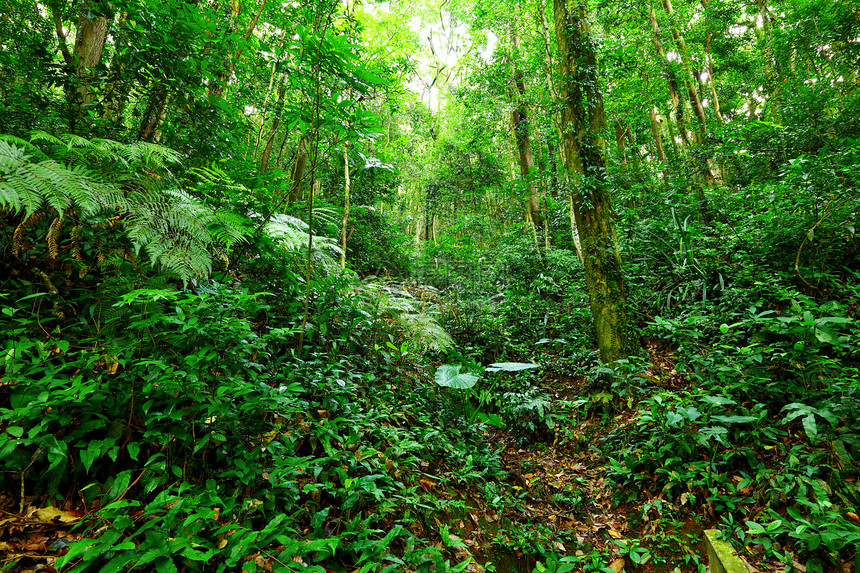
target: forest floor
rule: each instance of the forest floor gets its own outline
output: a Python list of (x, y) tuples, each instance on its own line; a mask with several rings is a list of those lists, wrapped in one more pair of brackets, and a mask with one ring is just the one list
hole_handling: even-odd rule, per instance
[[(488, 429), (487, 441), (501, 445), (501, 457), (509, 478), (497, 486), (514, 488), (519, 502), (500, 511), (489, 505), (482, 492), (473, 487), (447, 487), (427, 476), (420, 479), (421, 487), (441, 498), (456, 498), (465, 502), (466, 512), (449, 514), (453, 542), (448, 541), (458, 559), (475, 558), (466, 570), (478, 573), (488, 570), (501, 573), (542, 570), (534, 553), (496, 548), (517, 545), (511, 534), (516, 528), (503, 529), (501, 523), (516, 524), (561, 554), (598, 555), (611, 570), (650, 572), (695, 571), (707, 561), (702, 530), (719, 525), (703, 495), (698, 504), (682, 507), (645, 488), (635, 503), (614, 503), (612, 486), (606, 479), (607, 458), (590, 444), (613, 432), (622, 431), (634, 421), (635, 409), (626, 409), (605, 420), (595, 416), (580, 420), (572, 419), (560, 425), (554, 439), (525, 443), (509, 432), (494, 428)], [(54, 573), (53, 563), (79, 535), (74, 527), (87, 513), (69, 494), (67, 508), (45, 507), (49, 500), (24, 497), (23, 508), (18, 505), (17, 497), (8, 492), (0, 495), (0, 571)], [(785, 565), (775, 561), (743, 558), (750, 572), (773, 573), (784, 570)], [(427, 468), (425, 475), (451, 476), (450, 469), (443, 466)], [(259, 570), (272, 570), (272, 562), (261, 554), (256, 564)], [(652, 555), (646, 562), (631, 561), (646, 550)], [(795, 563), (796, 570), (803, 571), (802, 565)], [(663, 512), (676, 517), (664, 519)], [(569, 382), (556, 387), (570, 388)], [(424, 531), (412, 531), (420, 537)]]
[[(549, 553), (580, 558), (579, 566), (590, 561), (588, 570), (653, 572), (658, 573), (703, 571), (708, 558), (703, 541), (703, 531), (723, 524), (704, 487), (688, 488), (689, 494), (669, 495), (662, 489), (662, 475), (639, 475), (636, 494), (626, 496), (613, 481), (605, 440), (634, 430), (640, 413), (635, 402), (614, 400), (609, 404), (600, 404), (589, 390), (587, 379), (562, 375), (547, 368), (538, 385), (552, 397), (557, 422), (554, 429), (525, 434), (484, 424), (482, 441), (494, 446), (503, 465), (497, 481), (464, 481), (453, 463), (441, 458), (426, 460), (405, 481), (417, 484), (426, 495), (448, 502), (450, 509), (436, 514), (430, 522), (417, 520), (407, 529), (417, 538), (428, 539), (456, 563), (473, 560), (463, 569), (472, 573), (554, 571), (557, 565), (540, 561)], [(0, 571), (54, 573), (54, 564), (73, 542), (84, 537), (76, 524), (98, 520), (98, 508), (86, 507), (78, 484), (58, 502), (45, 496), (35, 497), (21, 491), (0, 493)], [(676, 358), (672, 347), (656, 342), (645, 345), (649, 355), (647, 377), (660, 389), (683, 390), (691, 383), (675, 370)], [(741, 476), (722, 476), (720, 482), (737, 484), (737, 502), (748, 519), (756, 519), (767, 503), (748, 487), (741, 487)], [(769, 573), (786, 570), (786, 564), (764, 556), (759, 545), (748, 544), (743, 558), (750, 572)], [(260, 572), (276, 569), (276, 559), (263, 550), (250, 557)], [(126, 501), (135, 501), (134, 482), (126, 489)], [(590, 403), (590, 408), (569, 408), (571, 403)], [(793, 571), (806, 571), (796, 560)], [(134, 510), (136, 518), (146, 519), (140, 510)], [(850, 573), (852, 564), (847, 562), (843, 570)], [(340, 571), (322, 563), (326, 571)], [(496, 491), (501, 502), (491, 499)]]

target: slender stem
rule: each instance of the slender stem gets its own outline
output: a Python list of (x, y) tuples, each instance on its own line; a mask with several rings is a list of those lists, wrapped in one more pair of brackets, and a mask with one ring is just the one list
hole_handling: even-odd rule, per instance
[[(316, 67), (314, 71), (315, 84), (314, 117), (313, 144), (313, 155), (311, 173), (314, 173), (318, 159), (319, 139), (320, 141), (319, 131), (321, 112), (321, 47), (334, 10), (334, 4), (326, 16), (326, 21), (321, 31), (317, 48)], [(305, 332), (309, 316), (309, 305), (311, 294), (311, 278), (313, 266), (312, 254), (313, 242), (313, 224), (314, 192), (313, 186), (309, 197), (308, 218), (308, 240), (306, 266), (306, 288), (302, 321), (297, 350), (299, 356), (303, 355)]]

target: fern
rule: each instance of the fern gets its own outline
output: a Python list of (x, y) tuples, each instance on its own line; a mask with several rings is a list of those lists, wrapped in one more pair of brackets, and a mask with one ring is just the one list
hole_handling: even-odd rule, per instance
[[(289, 251), (305, 252), (308, 244), (309, 225), (301, 219), (287, 214), (274, 214), (263, 227), (263, 232), (279, 241), (283, 247)], [(313, 235), (313, 241), (314, 255), (319, 257), (319, 262), (326, 262), (333, 255), (337, 256), (342, 252), (340, 247), (334, 239), (317, 235)]]
[(438, 322), (435, 317), (425, 313), (400, 313), (399, 319), (404, 328), (411, 336), (413, 346), (423, 349), (430, 349), (438, 352), (450, 348), (454, 345), (454, 340), (442, 326)]
[(107, 205), (115, 204), (121, 200), (122, 192), (117, 188), (96, 179), (82, 166), (69, 167), (48, 158), (34, 163), (29, 155), (21, 148), (0, 139), (0, 205), (15, 212), (24, 211), (26, 217), (46, 206), (62, 213), (74, 204), (86, 215), (94, 214)]
[[(34, 133), (31, 143), (9, 136), (0, 137), (0, 210), (16, 215), (23, 212), (24, 218), (16, 230), (17, 241), (35, 219), (30, 216), (47, 210), (56, 212), (60, 218), (72, 214), (81, 223), (100, 223), (108, 213), (114, 222), (118, 214), (126, 235), (137, 252), (144, 251), (153, 265), (158, 265), (185, 281), (193, 277), (210, 274), (212, 265), (211, 250), (218, 244), (227, 247), (242, 241), (250, 232), (249, 220), (234, 213), (212, 210), (186, 192), (178, 189), (163, 189), (160, 185), (172, 179), (168, 166), (179, 162), (180, 154), (157, 145), (142, 142), (126, 145), (110, 140), (97, 139), (89, 140), (73, 135), (58, 137), (42, 132)], [(56, 246), (57, 236), (49, 236), (49, 243)], [(36, 143), (45, 144), (50, 150), (42, 151)]]
[(361, 285), (361, 292), (370, 299), (372, 305), (377, 314), (388, 317), (402, 329), (405, 338), (409, 340), (411, 346), (423, 350), (441, 351), (454, 345), (453, 339), (438, 322), (435, 313), (426, 311), (420, 303), (410, 294), (398, 286), (385, 284), (368, 282)]
[(111, 165), (119, 163), (126, 169), (132, 170), (142, 167), (154, 170), (166, 170), (173, 165), (181, 165), (182, 155), (174, 150), (152, 143), (139, 141), (127, 144), (108, 139), (94, 138), (90, 140), (69, 133), (58, 137), (44, 132), (36, 131), (31, 134), (31, 142), (44, 142), (50, 146), (50, 155), (67, 163), (73, 164), (84, 162), (88, 164)]
[[(272, 214), (268, 219), (258, 212), (250, 212), (249, 217), (261, 234), (275, 239), (282, 248), (290, 253), (306, 254), (309, 242), (310, 227), (303, 219), (287, 214)], [(321, 267), (332, 269), (338, 265), (337, 257), (341, 254), (341, 249), (336, 240), (331, 238), (314, 234), (310, 242), (312, 246), (312, 258), (315, 264)], [(228, 189), (238, 196), (249, 197), (253, 192), (245, 186), (232, 180), (226, 173), (216, 168), (196, 168), (192, 170), (204, 182), (222, 189)], [(314, 210), (314, 219), (326, 224), (338, 224), (334, 210), (318, 208)], [(236, 228), (235, 221), (229, 220), (232, 226), (226, 225), (222, 226), (223, 232)], [(249, 235), (251, 229), (243, 228)], [(301, 264), (298, 259), (295, 264)]]

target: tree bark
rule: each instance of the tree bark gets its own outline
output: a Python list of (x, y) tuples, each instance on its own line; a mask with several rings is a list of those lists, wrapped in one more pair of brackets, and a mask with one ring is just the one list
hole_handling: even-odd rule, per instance
[(93, 8), (88, 3), (84, 3), (79, 14), (77, 31), (74, 49), (74, 55), (77, 62), (78, 84), (77, 91), (80, 96), (80, 105), (88, 105), (92, 98), (92, 89), (91, 84), (98, 81), (98, 77), (92, 74), (88, 70), (98, 65), (103, 49), (109, 21), (106, 16), (95, 14)]
[(138, 133), (137, 139), (141, 141), (147, 141), (151, 140), (162, 117), (166, 106), (168, 93), (164, 83), (159, 83), (154, 86), (147, 108), (144, 113)]
[(585, 6), (573, 0), (554, 0), (556, 39), (559, 47), (563, 97), (565, 102), (562, 119), (565, 167), (570, 174), (574, 190), (573, 201), (574, 212), (582, 243), (587, 286), (601, 360), (609, 364), (630, 355), (631, 345), (627, 333), (628, 317), (625, 285), (612, 215), (610, 188), (607, 176), (604, 109), (602, 95), (598, 84), (597, 65), (594, 43)]
[[(104, 97), (102, 118), (114, 122), (118, 122), (122, 119), (123, 111), (127, 97), (123, 75), (124, 66), (122, 54), (117, 50), (114, 54), (110, 64), (107, 79), (107, 86)], [(125, 26), (129, 16), (129, 12), (123, 12), (120, 16), (118, 21), (120, 29)]]
[[(528, 221), (535, 226), (542, 224), (542, 219), (540, 211), (540, 196), (532, 173), (535, 169), (534, 159), (530, 141), (529, 132), (528, 110), (525, 99), (524, 73), (516, 68), (515, 62), (510, 62), (513, 87), (508, 91), (514, 107), (511, 113), (511, 123), (515, 138), (518, 154), (518, 159), (521, 176), (528, 186), (529, 190), (529, 195), (526, 202), (526, 216)], [(520, 44), (518, 36), (511, 22), (510, 31), (512, 46), (514, 53), (519, 53)]]
[(270, 159), (275, 136), (280, 123), (280, 119), (285, 103), (285, 97), (286, 87), (284, 83), (280, 84), (278, 92), (278, 99), (271, 129), (261, 156), (260, 165), (260, 171), (264, 172), (268, 170), (268, 164)]
[(667, 81), (672, 105), (672, 111), (678, 127), (679, 133), (686, 151), (690, 146), (688, 131), (684, 114), (684, 105), (681, 98), (676, 75), (673, 70), (663, 47), (659, 25), (653, 8), (649, 6), (646, 16), (651, 25), (652, 33), (652, 42), (657, 52), (660, 66)]
[[(711, 50), (711, 35), (710, 31), (706, 31), (704, 48), (705, 48), (706, 59), (708, 68), (708, 74), (709, 84), (714, 103), (713, 107), (717, 117), (722, 123), (723, 119), (721, 114), (720, 105), (716, 87), (716, 81), (714, 72), (713, 61)], [(701, 4), (706, 13), (708, 7), (707, 0), (701, 0)]]
[[(671, 32), (681, 59), (682, 66), (684, 73), (684, 83), (693, 110), (700, 123), (700, 130), (694, 130), (694, 136), (698, 144), (703, 143), (706, 129), (706, 119), (703, 107), (697, 91), (693, 79), (692, 67), (688, 49), (686, 43), (677, 26), (672, 25)], [(662, 0), (662, 4), (667, 14), (670, 18), (674, 15), (674, 11), (670, 0)]]
[(344, 175), (345, 179), (344, 186), (344, 213), (342, 222), (341, 237), (341, 245), (342, 251), (340, 255), (340, 265), (343, 270), (346, 266), (347, 238), (347, 228), (349, 219), (350, 203), (350, 175), (348, 153), (348, 145), (344, 144), (343, 150), (344, 168)]
[[(768, 93), (772, 119), (779, 124), (781, 113), (781, 102), (779, 74), (777, 70), (772, 30), (772, 18), (766, 0), (756, 0), (762, 19), (762, 27), (760, 31), (758, 27), (754, 28), (759, 42), (766, 74), (766, 88)], [(755, 101), (754, 97), (750, 100)]]
[(307, 147), (304, 137), (299, 143), (291, 177), (291, 184), (288, 201), (293, 203), (298, 199), (300, 191), (308, 156)]
[(666, 162), (667, 158), (664, 150), (656, 108), (652, 106), (649, 111), (652, 134), (655, 144), (658, 156), (661, 161)]

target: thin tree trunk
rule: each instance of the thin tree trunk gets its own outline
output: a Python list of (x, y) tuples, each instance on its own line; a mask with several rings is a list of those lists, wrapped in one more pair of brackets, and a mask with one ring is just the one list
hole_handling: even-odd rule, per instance
[(299, 143), (291, 177), (291, 184), (288, 202), (294, 202), (298, 199), (304, 174), (304, 172), (308, 156), (307, 151), (307, 146), (303, 137)]
[(342, 251), (340, 255), (340, 264), (342, 269), (345, 269), (346, 265), (347, 239), (347, 228), (349, 219), (350, 203), (350, 175), (348, 153), (348, 146), (345, 142), (343, 149), (344, 169), (344, 213), (342, 222), (341, 237), (341, 245)]
[(658, 120), (656, 107), (652, 106), (649, 111), (649, 115), (652, 133), (658, 157), (662, 162), (666, 162), (667, 158), (663, 146), (662, 138), (660, 130), (659, 120)]
[[(262, 107), (260, 111), (260, 126), (257, 135), (253, 155), (255, 159), (259, 153), (259, 150), (265, 125), (265, 120), (271, 93), (272, 93), (277, 69), (278, 61), (273, 61), (272, 63), (269, 82), (266, 90)], [(279, 40), (278, 51), (280, 51), (285, 39), (286, 33), (286, 29), (284, 29)]]
[[(686, 43), (677, 26), (672, 26), (671, 32), (681, 59), (685, 87), (687, 91), (690, 103), (699, 123), (698, 129), (693, 129), (693, 134), (697, 144), (702, 146), (707, 130), (706, 117), (696, 87), (692, 72), (691, 61)], [(714, 168), (712, 159), (708, 156), (705, 160), (705, 165), (701, 164), (698, 158), (695, 171), (699, 175), (693, 178), (693, 184), (702, 221), (708, 226), (711, 221), (705, 190), (705, 183), (713, 183), (719, 172)], [(663, 8), (669, 17), (673, 17), (674, 11), (670, 0), (661, 0)]]
[[(518, 154), (520, 172), (529, 189), (529, 195), (526, 202), (527, 218), (533, 225), (542, 224), (540, 209), (540, 197), (534, 178), (535, 164), (529, 134), (528, 110), (526, 104), (525, 95), (524, 75), (512, 61), (510, 65), (513, 85), (508, 92), (514, 107), (511, 113), (511, 122), (515, 137)], [(511, 22), (510, 31), (512, 46), (515, 53), (519, 53), (520, 44), (518, 36)]]
[(144, 113), (138, 133), (137, 139), (141, 141), (149, 141), (155, 132), (157, 127), (161, 120), (167, 101), (167, 90), (164, 83), (158, 83), (153, 90), (147, 107)]
[(280, 123), (281, 116), (285, 102), (285, 97), (286, 87), (284, 83), (280, 84), (278, 92), (278, 101), (276, 105), (276, 110), (272, 125), (265, 147), (261, 156), (260, 165), (260, 172), (267, 172), (268, 166), (276, 133)]
[[(716, 116), (722, 123), (723, 119), (721, 113), (720, 106), (716, 86), (716, 80), (714, 71), (712, 54), (711, 49), (711, 35), (710, 31), (706, 31), (705, 42), (704, 46), (707, 64), (708, 68), (709, 84), (713, 100), (713, 105)], [(701, 5), (705, 11), (708, 7), (707, 0), (701, 0)]]
[(623, 169), (625, 171), (629, 170), (629, 165), (626, 153), (626, 125), (620, 120), (616, 120), (614, 126), (614, 130), (616, 142), (616, 146), (621, 156)]
[(563, 115), (564, 164), (572, 179), (574, 193), (573, 202), (576, 225), (582, 238), (586, 279), (601, 361), (611, 363), (629, 356), (631, 347), (627, 332), (628, 320), (625, 285), (612, 215), (611, 197), (606, 165), (605, 122), (602, 94), (599, 87), (596, 56), (585, 5), (577, 5), (576, 0), (554, 0), (556, 37), (561, 59), (562, 94), (566, 103)]
[(684, 105), (680, 95), (677, 79), (663, 47), (659, 25), (653, 7), (650, 7), (646, 15), (651, 25), (652, 33), (652, 42), (658, 55), (658, 60), (668, 85), (672, 104), (672, 110), (685, 150), (689, 148), (690, 144), (686, 122), (684, 115)]
[[(124, 67), (122, 55), (118, 49), (112, 59), (109, 68), (107, 79), (108, 83), (104, 98), (102, 118), (114, 122), (119, 122), (122, 118), (123, 111), (127, 97), (127, 91), (123, 76)], [(125, 26), (129, 16), (128, 12), (123, 12), (120, 16), (118, 22), (121, 30)]]
[(760, 31), (758, 27), (754, 28), (759, 42), (765, 69), (767, 83), (766, 88), (769, 96), (772, 118), (778, 123), (781, 115), (780, 110), (781, 105), (780, 98), (780, 87), (779, 74), (777, 71), (775, 52), (773, 44), (773, 36), (771, 31), (772, 25), (772, 18), (767, 4), (767, 0), (756, 0), (762, 19), (762, 27)]
[[(703, 143), (706, 129), (706, 118), (702, 104), (695, 86), (696, 86), (693, 76), (691, 61), (686, 43), (677, 26), (672, 26), (671, 32), (680, 56), (683, 70), (684, 82), (692, 108), (700, 124), (700, 130), (694, 130), (694, 136), (698, 144)], [(670, 19), (674, 13), (671, 0), (662, 0), (663, 7)]]

